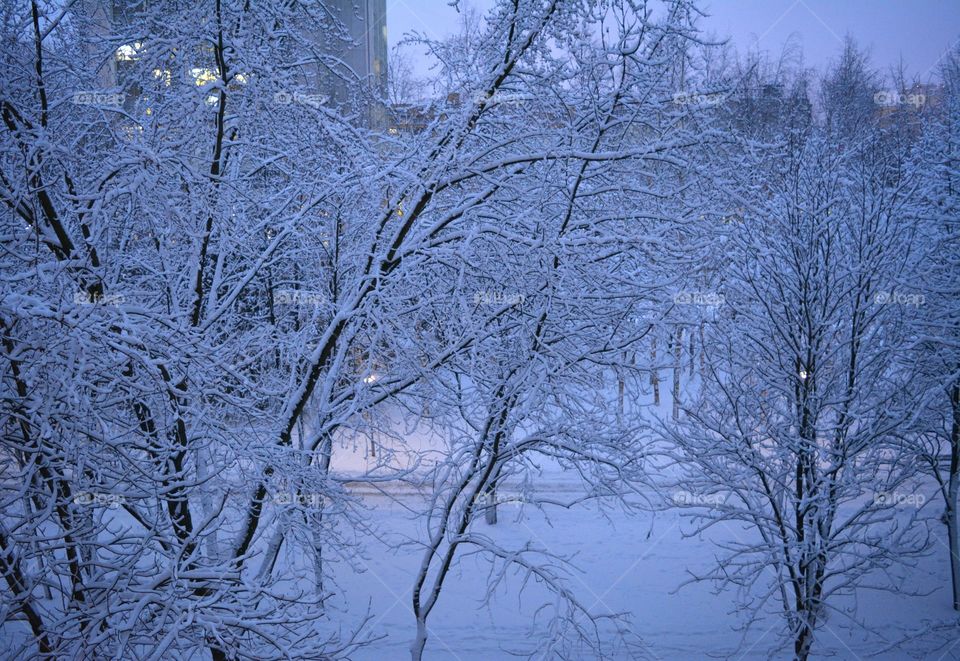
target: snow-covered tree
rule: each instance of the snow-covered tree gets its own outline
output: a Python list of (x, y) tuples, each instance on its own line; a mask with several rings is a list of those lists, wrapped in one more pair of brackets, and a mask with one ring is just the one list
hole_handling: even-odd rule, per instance
[[(493, 106), (491, 116), (481, 119), (481, 130), (504, 138), (490, 142), (490, 154), (505, 153), (507, 161), (525, 161), (506, 191), (468, 213), (469, 238), (448, 263), (447, 293), (459, 312), (444, 331), (461, 335), (480, 322), (490, 333), (425, 380), (433, 420), (449, 443), (447, 452), (424, 479), (431, 488), (422, 563), (415, 578), (412, 604), (417, 626), (411, 657), (420, 660), (427, 642), (428, 618), (442, 597), (444, 582), (461, 554), (479, 554), (491, 560), (494, 582), (489, 591), (514, 572), (547, 587), (559, 601), (547, 649), (541, 644), (529, 653), (570, 655), (601, 652), (615, 642), (598, 635), (598, 621), (617, 614), (591, 612), (564, 580), (563, 558), (531, 543), (519, 548), (506, 547), (478, 522), (498, 523), (498, 505), (504, 498), (519, 499), (525, 507), (570, 506), (586, 498), (623, 497), (643, 472), (636, 406), (620, 407), (613, 374), (634, 385), (649, 363), (634, 359), (672, 292), (669, 270), (686, 229), (681, 195), (691, 160), (714, 137), (708, 126), (679, 121), (697, 114), (697, 109), (675, 103), (675, 82), (669, 74), (693, 38), (691, 6), (669, 2), (662, 17), (634, 11), (628, 3), (614, 3), (603, 12), (567, 15), (566, 51), (550, 66), (544, 59), (524, 61), (526, 74), (507, 88), (512, 95), (480, 100)], [(562, 503), (538, 493), (535, 485), (545, 463), (581, 477), (583, 493)], [(506, 482), (521, 493), (503, 496)]]
[(729, 520), (743, 524), (748, 537), (724, 544), (725, 552), (715, 570), (697, 577), (737, 586), (752, 612), (780, 611), (796, 659), (808, 658), (818, 628), (831, 612), (831, 599), (870, 579), (872, 587), (909, 590), (872, 574), (924, 548), (927, 539), (916, 509), (893, 508), (899, 494), (911, 490), (912, 465), (899, 462), (917, 408), (908, 370), (897, 360), (906, 346), (909, 303), (897, 288), (912, 264), (913, 229), (917, 207), (915, 174), (902, 168), (875, 125), (853, 129), (847, 124), (840, 135), (833, 126), (785, 128), (768, 143), (746, 142), (733, 154), (726, 190), (741, 211), (718, 231), (729, 264), (722, 275), (723, 301), (717, 322), (707, 327), (707, 368), (704, 382), (678, 424), (664, 426), (665, 453), (685, 469), (675, 485), (705, 496), (692, 504), (698, 532)]
[(929, 99), (930, 107), (924, 108), (923, 136), (916, 143), (913, 164), (923, 182), (924, 204), (918, 240), (922, 246), (916, 268), (904, 284), (915, 296), (923, 298), (915, 320), (914, 346), (909, 354), (909, 363), (918, 369), (916, 385), (930, 397), (920, 420), (918, 454), (935, 479), (944, 503), (944, 514), (950, 559), (953, 609), (960, 610), (960, 526), (958, 522), (958, 499), (960, 495), (960, 72), (960, 51), (955, 49), (947, 55), (941, 67), (942, 98), (940, 107), (933, 106), (935, 99)]

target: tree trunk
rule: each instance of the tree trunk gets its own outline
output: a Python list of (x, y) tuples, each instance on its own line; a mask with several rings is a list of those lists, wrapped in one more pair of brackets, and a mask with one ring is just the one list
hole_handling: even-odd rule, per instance
[(957, 506), (960, 493), (960, 382), (954, 382), (950, 394), (953, 416), (951, 434), (951, 457), (946, 508), (945, 512), (949, 539), (954, 610), (960, 611), (960, 525), (958, 525), (958, 515)]
[[(326, 504), (322, 500), (316, 504), (316, 510), (306, 509), (307, 514), (306, 519), (310, 524), (312, 540), (316, 594), (318, 599), (324, 600), (323, 561), (323, 539), (320, 532)], [(324, 474), (328, 474), (331, 461), (332, 445), (332, 434), (326, 434), (320, 446), (319, 465)], [(313, 505), (311, 498), (308, 494), (304, 503)]]
[(811, 625), (807, 620), (806, 617), (802, 617), (800, 623), (800, 628), (795, 639), (795, 650), (794, 661), (807, 661), (813, 641), (813, 629)]
[[(206, 544), (206, 548), (208, 556), (218, 560), (225, 556), (220, 543), (220, 533), (219, 528), (214, 527), (207, 537)], [(196, 466), (197, 480), (198, 484), (202, 484), (206, 482), (208, 475), (208, 457), (205, 449), (202, 448), (196, 452)], [(204, 516), (208, 516), (214, 509), (214, 501), (211, 493), (205, 489), (201, 494), (201, 505)]]
[(951, 477), (949, 492), (951, 501), (947, 505), (946, 511), (947, 531), (949, 539), (953, 596), (953, 609), (960, 612), (960, 540), (958, 526), (958, 519), (956, 503), (957, 491), (957, 480)]
[(495, 525), (497, 522), (497, 494), (495, 485), (491, 485), (484, 493), (484, 501), (485, 522), (490, 525)]
[(278, 525), (272, 536), (265, 552), (263, 561), (257, 575), (258, 580), (266, 582), (272, 572), (279, 554), (280, 549), (284, 540), (284, 532), (282, 526)]
[(311, 533), (314, 552), (314, 566), (315, 586), (317, 598), (322, 602), (324, 598), (323, 554), (323, 539), (320, 534), (319, 527), (320, 523), (319, 519), (322, 518), (322, 513), (317, 515), (312, 528)]
[(705, 376), (705, 357), (704, 324), (702, 321), (699, 326), (700, 351), (700, 355), (699, 359), (701, 374)]
[[(624, 411), (625, 380), (622, 369), (618, 368), (616, 371), (618, 384), (618, 415), (622, 416)], [(624, 350), (623, 355), (623, 363), (626, 363), (626, 353)]]
[(372, 414), (367, 409), (361, 412), (361, 416), (369, 430), (369, 458), (376, 458), (376, 444), (375, 435), (372, 428)]
[(412, 661), (421, 661), (427, 638), (427, 631), (425, 621), (422, 619), (418, 618), (417, 623), (417, 634), (411, 646), (411, 657)]
[(652, 338), (651, 358), (652, 360), (652, 368), (650, 376), (650, 382), (653, 388), (654, 398), (654, 405), (659, 407), (660, 401), (659, 376), (657, 366), (657, 342), (655, 334)]
[(673, 379), (672, 402), (672, 416), (673, 420), (678, 420), (680, 407), (680, 380), (682, 369), (682, 352), (683, 330), (682, 326), (676, 326), (673, 345), (674, 359)]

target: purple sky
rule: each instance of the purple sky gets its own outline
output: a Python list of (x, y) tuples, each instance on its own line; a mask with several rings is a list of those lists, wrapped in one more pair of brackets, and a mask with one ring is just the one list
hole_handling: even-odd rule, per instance
[[(705, 0), (700, 6), (712, 15), (703, 22), (703, 29), (719, 36), (729, 36), (739, 52), (756, 46), (775, 55), (792, 35), (800, 41), (807, 65), (820, 68), (837, 57), (843, 36), (849, 32), (861, 45), (869, 48), (874, 66), (885, 72), (903, 57), (908, 73), (926, 80), (931, 76), (942, 54), (960, 39), (960, 0)], [(387, 0), (389, 39), (391, 47), (406, 33), (415, 30), (432, 37), (442, 37), (454, 31), (457, 23), (456, 11), (448, 4), (449, 0)], [(472, 4), (482, 10), (490, 7), (494, 0), (471, 0)]]

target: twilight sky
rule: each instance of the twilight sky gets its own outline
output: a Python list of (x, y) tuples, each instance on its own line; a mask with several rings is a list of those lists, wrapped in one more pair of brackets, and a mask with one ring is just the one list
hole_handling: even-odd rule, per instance
[[(703, 23), (702, 28), (719, 36), (729, 36), (739, 52), (756, 46), (775, 55), (779, 53), (784, 42), (793, 35), (802, 44), (806, 65), (821, 68), (838, 55), (842, 37), (848, 32), (871, 51), (874, 66), (886, 72), (903, 57), (908, 73), (926, 80), (931, 76), (941, 55), (960, 39), (960, 0), (705, 0), (700, 6), (711, 15)], [(387, 0), (388, 32), (391, 48), (407, 33), (415, 30), (432, 37), (441, 37), (455, 31), (457, 21), (456, 10), (449, 6), (449, 0)], [(470, 0), (478, 9), (485, 10), (493, 4), (493, 0)]]

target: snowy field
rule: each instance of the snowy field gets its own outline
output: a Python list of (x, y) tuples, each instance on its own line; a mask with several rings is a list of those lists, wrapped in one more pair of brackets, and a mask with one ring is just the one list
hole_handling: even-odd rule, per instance
[[(518, 491), (507, 488), (500, 494), (499, 521), (492, 527), (478, 520), (471, 529), (493, 537), (503, 547), (516, 550), (527, 543), (571, 560), (567, 581), (572, 592), (594, 614), (626, 613), (625, 635), (618, 637), (612, 627), (600, 636), (612, 642), (602, 658), (699, 659), (790, 659), (789, 645), (775, 640), (783, 620), (767, 614), (745, 630), (746, 616), (737, 606), (734, 589), (718, 590), (712, 583), (689, 581), (712, 568), (719, 543), (747, 541), (753, 533), (735, 522), (723, 522), (703, 535), (693, 535), (692, 510), (672, 507), (669, 499), (688, 496), (687, 491), (645, 492), (630, 501), (638, 508), (630, 511), (598, 502), (579, 504), (567, 509), (524, 505)], [(368, 635), (376, 640), (352, 656), (363, 661), (406, 658), (415, 630), (410, 591), (423, 553), (415, 542), (426, 538), (422, 515), (427, 501), (408, 484), (374, 484), (350, 483), (350, 491), (361, 496), (365, 521), (376, 534), (362, 539), (362, 554), (332, 563), (336, 595), (329, 604), (348, 620), (360, 621), (369, 607)], [(818, 636), (814, 659), (960, 659), (960, 628), (951, 623), (948, 550), (942, 537), (935, 537), (928, 554), (912, 568), (893, 573), (915, 597), (862, 588), (832, 604), (842, 613), (830, 612)], [(456, 560), (430, 623), (425, 659), (453, 661), (555, 657), (538, 654), (553, 604), (552, 597), (532, 580), (522, 591), (518, 575), (500, 584), (486, 600), (491, 564), (488, 558), (464, 553)], [(338, 446), (334, 463), (342, 475), (359, 474), (383, 460), (383, 446), (378, 459), (369, 456), (369, 446), (359, 436)], [(572, 478), (553, 467), (537, 479), (536, 499), (570, 500), (577, 492)], [(417, 456), (432, 456), (439, 439), (418, 432), (406, 438), (404, 445)], [(672, 404), (667, 400), (650, 414), (666, 416)], [(930, 531), (942, 536), (942, 525), (933, 520)], [(405, 462), (399, 452), (391, 463), (398, 469)], [(579, 658), (598, 658), (585, 649)]]
[[(582, 571), (569, 574), (570, 586), (584, 602), (598, 612), (631, 612), (630, 637), (648, 658), (669, 660), (791, 658), (786, 652), (772, 652), (776, 628), (782, 624), (772, 618), (756, 623), (747, 635), (735, 629), (745, 622), (733, 605), (731, 592), (715, 593), (708, 584), (693, 584), (677, 589), (690, 572), (709, 567), (719, 534), (711, 538), (684, 538), (683, 531), (690, 527), (678, 511), (633, 516), (585, 505), (553, 513), (549, 520), (533, 510), (502, 506), (500, 521), (488, 531), (509, 548), (532, 542), (557, 553), (573, 556), (573, 564)], [(549, 598), (533, 585), (523, 595), (513, 588), (497, 590), (486, 605), (483, 600), (489, 563), (472, 556), (458, 562), (431, 621), (426, 658), (439, 660), (512, 659), (513, 653), (530, 654), (538, 649), (537, 609)], [(407, 509), (418, 505), (418, 499), (409, 495), (394, 499), (381, 496), (366, 496), (371, 525), (381, 531), (383, 541), (368, 540), (364, 557), (356, 559), (355, 568), (341, 561), (334, 572), (343, 592), (351, 595), (350, 604), (337, 603), (358, 619), (370, 603), (372, 635), (384, 637), (355, 655), (355, 659), (370, 660), (405, 658), (415, 626), (409, 603), (412, 577), (420, 558), (409, 546), (395, 551), (391, 546), (419, 532)], [(937, 544), (929, 557), (908, 576), (911, 587), (933, 591), (927, 596), (907, 598), (882, 592), (861, 591), (839, 607), (858, 606), (858, 615), (875, 629), (872, 633), (852, 626), (833, 614), (824, 626), (815, 658), (866, 659), (960, 659), (960, 643), (937, 650), (931, 649), (941, 636), (930, 637), (902, 645), (898, 650), (883, 652), (884, 648), (902, 640), (909, 632), (944, 619), (950, 608), (946, 549)], [(734, 539), (750, 533), (726, 525), (720, 530)], [(608, 658), (633, 658), (623, 649), (612, 652)]]

